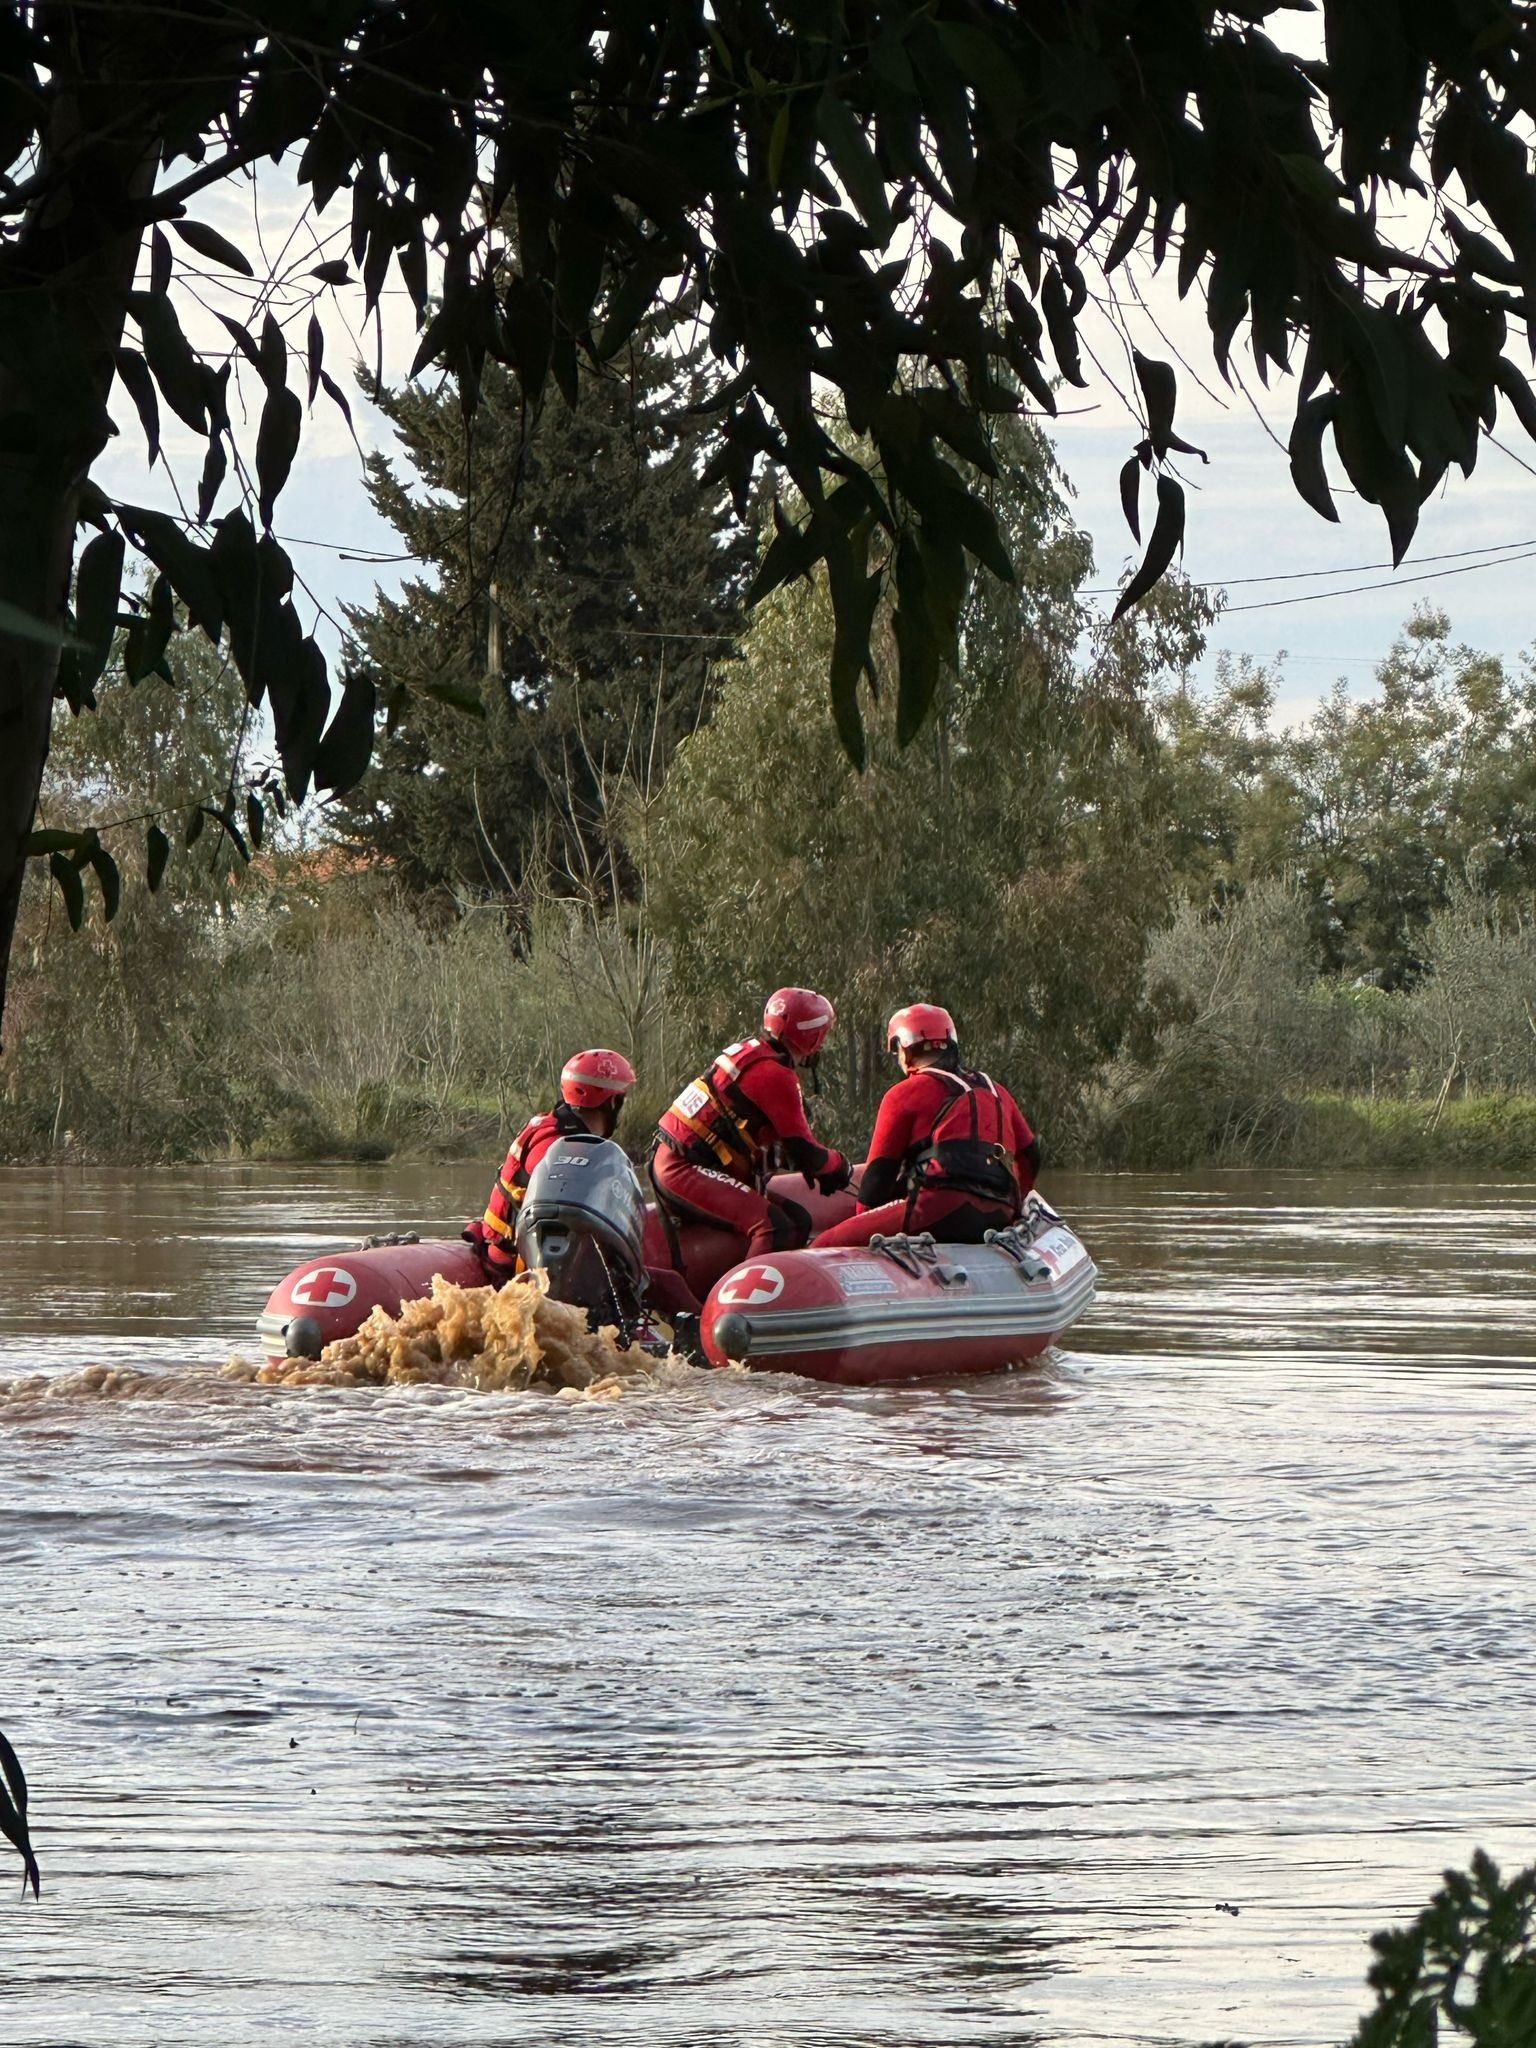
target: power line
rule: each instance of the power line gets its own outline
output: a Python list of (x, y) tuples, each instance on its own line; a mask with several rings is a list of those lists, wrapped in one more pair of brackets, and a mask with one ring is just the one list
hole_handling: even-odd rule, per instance
[(1333, 590), (1309, 593), (1293, 597), (1258, 601), (1226, 608), (1221, 616), (1226, 617), (1242, 612), (1291, 607), (1384, 589), (1413, 590), (1417, 585), (1497, 566), (1501, 567), (1536, 558), (1536, 545), (1523, 553), (1463, 564), (1459, 567), (1439, 570), (1426, 575), (1409, 579), (1390, 578), (1374, 583), (1346, 586)]
[[(1383, 657), (1379, 654), (1339, 654), (1295, 653), (1285, 650), (1283, 662), (1325, 663), (1336, 666), (1366, 665), (1373, 668), (1379, 665)], [(1213, 655), (1225, 655), (1264, 664), (1276, 661), (1281, 657), (1274, 648), (1264, 652), (1212, 645), (1207, 651)]]
[[(1191, 587), (1204, 590), (1307, 580), (1339, 574), (1353, 574), (1396, 568), (1392, 562), (1372, 562), (1363, 564), (1339, 565), (1306, 571), (1243, 577), (1205, 579)], [(1463, 560), (1473, 556), (1489, 556), (1491, 563), (1510, 551), (1536, 547), (1536, 535), (1505, 543), (1490, 543), (1480, 547), (1418, 557), (1421, 563)], [(1118, 596), (1119, 586), (1086, 588), (1081, 594), (1087, 596)]]
[[(1309, 580), (1340, 574), (1362, 573), (1394, 567), (1391, 562), (1372, 562), (1258, 576), (1208, 578), (1190, 587), (1200, 589), (1231, 588)], [(273, 537), (288, 545), (297, 545), (333, 552), (352, 560), (384, 563), (418, 559), (410, 550), (390, 553), (365, 547), (363, 543), (341, 543), (305, 536), (278, 534)], [(1490, 543), (1480, 547), (1428, 555), (1417, 559), (1424, 564), (1487, 556), (1491, 566), (1509, 551), (1536, 548), (1536, 535), (1504, 543)], [(1084, 596), (1118, 596), (1118, 586), (1088, 586), (1080, 594)]]
[[(1223, 608), (1223, 619), (1244, 612), (1291, 607), (1386, 589), (1414, 590), (1418, 585), (1491, 567), (1509, 566), (1536, 558), (1536, 536), (1518, 540), (1420, 557), (1422, 563), (1457, 562), (1463, 566), (1408, 577), (1390, 576), (1376, 583), (1358, 584), (1286, 598), (1262, 600)], [(284, 545), (306, 547), (334, 553), (344, 560), (372, 566), (419, 560), (412, 551), (390, 552), (310, 537), (282, 534), (273, 536)], [(1189, 587), (1201, 590), (1236, 588), (1309, 580), (1341, 573), (1355, 573), (1393, 567), (1391, 563), (1371, 563), (1270, 575), (1206, 580)], [(1120, 586), (1085, 587), (1082, 596), (1118, 596)], [(1295, 656), (1299, 659), (1351, 660), (1368, 657)], [(184, 514), (175, 522), (191, 529), (197, 524)]]
[(412, 551), (386, 552), (366, 548), (360, 543), (337, 543), (309, 537), (275, 534), (274, 538), (288, 546), (300, 546), (332, 552), (346, 560), (369, 564), (385, 564), (420, 559)]

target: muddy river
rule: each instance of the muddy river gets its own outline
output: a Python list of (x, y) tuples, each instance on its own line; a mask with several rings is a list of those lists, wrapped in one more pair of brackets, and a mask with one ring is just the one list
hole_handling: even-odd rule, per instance
[(377, 1228), (454, 1226), (484, 1193), (479, 1170), (382, 1167), (1, 1173), (0, 1375), (50, 1374), (48, 1392), (0, 1390), (0, 1539), (6, 1627), (0, 1718), (31, 1770), (43, 1903), (0, 1892), (0, 2042), (27, 2048), (237, 2048), (288, 2040), (376, 2048), (526, 2043), (638, 2048), (981, 2048), (981, 2044), (1321, 2044), (1344, 2040), (1363, 2005), (1368, 1932), (1412, 1913), (1476, 1843), (1513, 1862), (1536, 1858), (1530, 1779), (1536, 1710), (1536, 1189), (1294, 1176), (1059, 1177), (1049, 1185), (1102, 1264), (1102, 1299), (1046, 1370), (872, 1392), (705, 1372), (612, 1404), (425, 1388), (272, 1389), (219, 1378), (276, 1279), (301, 1257)]

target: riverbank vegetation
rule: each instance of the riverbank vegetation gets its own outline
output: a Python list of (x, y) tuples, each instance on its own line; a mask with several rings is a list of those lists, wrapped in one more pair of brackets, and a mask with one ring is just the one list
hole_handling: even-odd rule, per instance
[[(824, 692), (837, 629), (822, 586), (794, 580), (744, 611), (750, 532), (723, 491), (699, 485), (704, 370), (675, 336), (652, 331), (624, 379), (584, 383), (575, 409), (530, 414), (510, 372), (488, 372), (472, 443), (490, 483), (472, 487), (455, 397), (380, 392), (402, 452), (370, 466), (374, 497), (423, 566), (420, 578), (351, 620), (353, 675), (371, 680), (381, 708), (374, 767), (347, 799), (291, 817), (264, 842), (189, 800), (180, 845), (146, 848), (142, 820), (209, 786), (261, 784), (265, 743), (236, 678), (193, 633), (173, 635), (162, 677), (100, 684), (96, 709), (59, 719), (43, 816), (119, 819), (123, 910), (74, 934), (42, 886), (27, 896), (0, 1097), (0, 1155), (25, 1159), (492, 1152), (509, 1126), (548, 1099), (563, 1053), (585, 1042), (622, 1046), (643, 1075), (628, 1122), (637, 1145), (673, 1090), (786, 979), (828, 989), (841, 1012), (816, 1119), (837, 1142), (858, 1144), (889, 1075), (880, 1027), (899, 1001), (931, 995), (960, 1017), (969, 1056), (1008, 1077), (1040, 1124), (1053, 1163), (1528, 1167), (1536, 1161), (1536, 682), (1456, 643), (1442, 613), (1417, 612), (1360, 698), (1339, 688), (1299, 726), (1276, 721), (1280, 669), (1223, 661), (1205, 687), (1191, 680), (1216, 610), (1207, 594), (1173, 580), (1119, 624), (1094, 623), (1091, 554), (1047, 442), (1027, 421), (1002, 418), (971, 480), (986, 496), (1019, 574), (978, 580), (962, 600), (959, 663), (943, 670), (922, 721), (892, 692), (867, 706), (865, 771), (853, 769)], [(915, 627), (881, 600), (870, 623), (877, 655)]]

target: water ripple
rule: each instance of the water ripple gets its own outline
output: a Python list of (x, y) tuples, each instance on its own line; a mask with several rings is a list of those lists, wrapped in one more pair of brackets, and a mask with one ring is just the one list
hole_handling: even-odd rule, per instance
[(661, 1397), (601, 1410), (448, 1390), (268, 1390), (220, 1378), (274, 1275), (305, 1254), (376, 1228), (450, 1228), (483, 1194), (476, 1170), (242, 1168), (144, 1175), (7, 1173), (12, 1249), (0, 1282), (0, 1376), (44, 1378), (1, 1403), (0, 1560), (13, 1562), (7, 1725), (30, 1766), (44, 1907), (9, 1910), (0, 2042), (26, 2048), (252, 2048), (278, 2038), (383, 2048), (603, 2043), (605, 2048), (983, 2048), (1309, 2044), (1343, 2038), (1362, 2004), (1366, 1933), (1417, 1909), (1443, 1867), (1479, 1842), (1515, 1861), (1533, 1855), (1524, 1760), (1535, 1705), (1536, 1543), (1528, 1508), (1536, 1471), (1536, 1205), (1527, 1186), (1244, 1176), (1088, 1177), (1054, 1186), (1104, 1268), (1102, 1302), (1044, 1371), (875, 1391), (696, 1373)]

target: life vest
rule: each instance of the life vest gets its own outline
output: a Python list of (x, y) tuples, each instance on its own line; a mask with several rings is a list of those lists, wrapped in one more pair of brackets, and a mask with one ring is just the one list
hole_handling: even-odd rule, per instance
[(927, 1069), (954, 1092), (941, 1108), (927, 1138), (909, 1152), (908, 1178), (914, 1193), (928, 1188), (967, 1192), (992, 1201), (1018, 1204), (1020, 1188), (1007, 1111), (996, 1084), (980, 1070), (953, 1071), (937, 1067)]
[(588, 1127), (579, 1114), (563, 1103), (532, 1120), (516, 1138), (495, 1184), (482, 1219), (484, 1248), (493, 1263), (511, 1265), (516, 1259), (514, 1243), (518, 1214), (526, 1192), (532, 1161), (558, 1137), (587, 1132)]
[(703, 1074), (685, 1087), (659, 1121), (660, 1138), (693, 1163), (719, 1168), (749, 1184), (756, 1181), (777, 1132), (757, 1104), (739, 1086), (747, 1071), (767, 1060), (792, 1068), (794, 1061), (762, 1039), (749, 1039), (728, 1047)]

